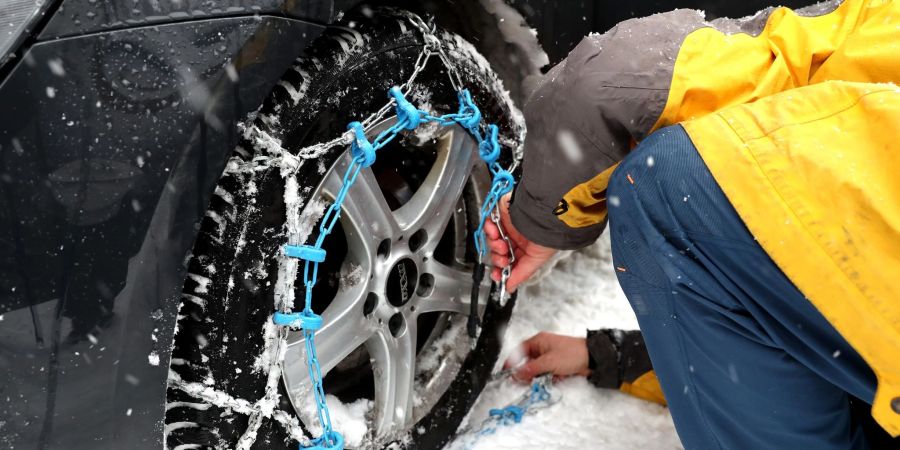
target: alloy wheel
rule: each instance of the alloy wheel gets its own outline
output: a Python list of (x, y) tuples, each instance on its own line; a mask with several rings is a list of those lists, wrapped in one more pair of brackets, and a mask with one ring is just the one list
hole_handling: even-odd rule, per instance
[[(373, 407), (369, 414), (369, 433), (377, 439), (388, 438), (406, 429), (428, 413), (453, 380), (471, 347), (464, 326), (470, 310), (472, 251), (469, 245), (472, 215), (476, 214), (489, 185), (489, 175), (478, 157), (477, 143), (462, 127), (452, 126), (436, 130), (432, 139), (414, 135), (379, 151), (379, 159), (390, 152), (407, 155), (395, 163), (363, 169), (347, 196), (340, 215), (345, 257), (339, 266), (334, 296), (321, 313), (325, 324), (316, 334), (317, 352), (324, 375), (344, 365), (344, 374), (371, 369)], [(290, 333), (283, 372), (288, 394), (302, 417), (312, 403), (302, 332)], [(329, 170), (311, 198), (332, 201), (340, 187), (350, 156), (347, 150)], [(480, 289), (479, 314), (483, 312), (490, 290), (487, 278)], [(396, 117), (382, 122), (372, 130), (374, 134), (394, 124)], [(326, 377), (326, 393), (331, 384)], [(401, 180), (419, 178), (411, 183)]]

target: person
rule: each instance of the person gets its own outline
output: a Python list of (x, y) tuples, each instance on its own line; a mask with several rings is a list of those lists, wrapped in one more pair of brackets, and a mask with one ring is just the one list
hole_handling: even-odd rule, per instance
[[(604, 34), (588, 36), (544, 77), (525, 105), (527, 129), (522, 177), (512, 196), (501, 202), (501, 223), (511, 238), (515, 261), (506, 287), (513, 291), (561, 249), (577, 249), (594, 242), (609, 223), (613, 261), (618, 280), (638, 319), (641, 332), (596, 331), (583, 338), (542, 333), (523, 343), (528, 362), (516, 372), (522, 380), (547, 371), (559, 376), (586, 375), (599, 385), (662, 392), (685, 449), (776, 448), (859, 449), (872, 445), (853, 407), (860, 399), (873, 419), (892, 436), (900, 434), (900, 257), (900, 90), (894, 83), (900, 79), (900, 2), (885, 0), (830, 1), (795, 11), (784, 8), (767, 9), (750, 18), (706, 21), (700, 11), (680, 10), (623, 22)], [(495, 282), (510, 255), (495, 226), (487, 226)]]

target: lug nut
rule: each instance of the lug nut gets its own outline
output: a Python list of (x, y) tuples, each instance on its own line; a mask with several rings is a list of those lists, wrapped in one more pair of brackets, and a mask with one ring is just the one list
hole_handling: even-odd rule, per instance
[(435, 279), (434, 276), (428, 273), (424, 273), (420, 276), (417, 291), (417, 295), (421, 297), (427, 297), (431, 295), (433, 291)]
[(391, 241), (388, 239), (383, 239), (379, 244), (377, 248), (377, 256), (383, 260), (387, 259), (390, 253), (391, 249)]
[(378, 305), (378, 297), (376, 293), (370, 292), (367, 296), (364, 305), (364, 309), (363, 311), (366, 316), (370, 315), (375, 309)]
[(405, 329), (405, 320), (402, 314), (396, 312), (389, 320), (388, 326), (391, 333), (395, 338), (399, 337)]
[(424, 229), (420, 229), (413, 234), (409, 239), (408, 244), (411, 252), (415, 253), (424, 246), (427, 241), (427, 234)]

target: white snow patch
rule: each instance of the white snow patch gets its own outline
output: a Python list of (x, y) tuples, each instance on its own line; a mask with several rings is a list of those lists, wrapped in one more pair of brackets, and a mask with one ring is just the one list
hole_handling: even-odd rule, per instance
[(231, 82), (235, 83), (239, 80), (239, 76), (235, 67), (233, 63), (228, 62), (225, 66), (225, 68), (226, 74)]
[(188, 273), (187, 276), (195, 282), (197, 283), (197, 287), (194, 288), (194, 292), (198, 294), (204, 294), (208, 293), (208, 288), (211, 282), (211, 279), (192, 273)]
[(189, 450), (198, 449), (202, 448), (201, 444), (182, 444), (175, 447), (174, 450)]
[(189, 301), (199, 306), (204, 310), (206, 309), (206, 300), (194, 295), (183, 293), (181, 299)]
[(359, 284), (363, 278), (363, 268), (360, 264), (349, 263), (345, 270), (342, 270), (340, 277), (340, 287), (344, 289)]
[(359, 447), (362, 443), (368, 431), (366, 416), (371, 409), (373, 404), (370, 400), (364, 399), (360, 399), (352, 403), (347, 404), (341, 403), (336, 397), (328, 395), (326, 399), (336, 431), (338, 431), (344, 436), (347, 447)]
[[(326, 400), (332, 420), (334, 430), (342, 434), (345, 440), (345, 447), (352, 448), (365, 448), (364, 443), (367, 437), (369, 424), (367, 422), (366, 416), (370, 413), (374, 404), (371, 400), (363, 398), (350, 403), (342, 403), (336, 396), (326, 394)], [(318, 422), (317, 413), (312, 396), (302, 399), (299, 415), (314, 437), (322, 434), (322, 425)]]
[(581, 162), (584, 154), (573, 132), (562, 128), (557, 134), (557, 142), (562, 153), (571, 163), (576, 164)]
[(66, 73), (63, 64), (62, 60), (59, 58), (54, 58), (47, 61), (47, 64), (51, 72), (55, 75), (59, 77), (64, 77)]

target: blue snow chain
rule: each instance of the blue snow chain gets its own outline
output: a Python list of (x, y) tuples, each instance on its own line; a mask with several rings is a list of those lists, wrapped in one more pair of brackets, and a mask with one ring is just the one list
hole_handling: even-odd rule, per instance
[(522, 408), (515, 405), (510, 405), (506, 407), (498, 409), (491, 409), (488, 416), (496, 418), (501, 424), (506, 425), (512, 423), (520, 423), (525, 412)]
[(551, 406), (551, 395), (548, 387), (552, 382), (552, 375), (546, 374), (534, 379), (528, 392), (524, 394), (515, 402), (503, 407), (490, 409), (487, 417), (482, 424), (480, 429), (473, 433), (464, 444), (465, 450), (470, 450), (474, 448), (481, 438), (485, 436), (494, 435), (500, 428), (515, 425), (521, 423), (525, 415), (532, 413), (538, 408)]
[(481, 262), (486, 254), (484, 224), (501, 196), (511, 191), (515, 183), (514, 177), (497, 163), (500, 153), (498, 140), (499, 128), (494, 124), (487, 125), (486, 135), (481, 134), (481, 112), (474, 103), (468, 89), (458, 91), (459, 108), (456, 113), (434, 116), (415, 107), (399, 87), (392, 87), (387, 95), (395, 104), (397, 122), (370, 141), (362, 124), (357, 121), (349, 123), (347, 129), (352, 131), (351, 152), (351, 161), (344, 175), (342, 185), (335, 198), (321, 220), (318, 236), (312, 245), (300, 245), (288, 244), (283, 247), (284, 256), (305, 261), (303, 273), (305, 290), (304, 307), (302, 312), (278, 311), (273, 314), (273, 321), (276, 325), (301, 329), (305, 338), (308, 368), (319, 419), (323, 431), (321, 436), (312, 440), (310, 446), (299, 445), (301, 449), (322, 450), (343, 450), (344, 442), (342, 435), (334, 430), (325, 398), (320, 364), (316, 355), (315, 332), (323, 326), (323, 318), (312, 311), (312, 292), (317, 279), (319, 264), (325, 260), (326, 252), (322, 247), (324, 241), (339, 220), (341, 208), (348, 191), (354, 183), (361, 169), (372, 166), (376, 158), (376, 152), (394, 139), (403, 131), (412, 131), (424, 122), (434, 122), (441, 126), (460, 125), (477, 141), (481, 159), (487, 164), (492, 175), (492, 186), (481, 209), (479, 225), (474, 234), (475, 246), (479, 256), (479, 261), (473, 274), (472, 306), (469, 318), (469, 335), (475, 338), (479, 324), (477, 313), (478, 289), (484, 274), (484, 266)]

